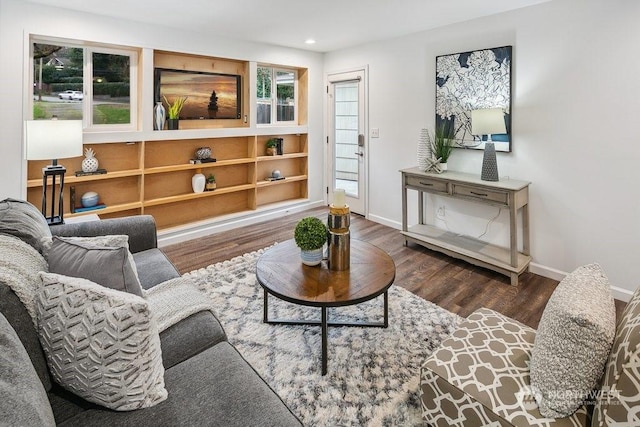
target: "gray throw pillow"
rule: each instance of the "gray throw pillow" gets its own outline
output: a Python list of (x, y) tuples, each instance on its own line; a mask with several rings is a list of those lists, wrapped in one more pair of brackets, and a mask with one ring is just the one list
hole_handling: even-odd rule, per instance
[(542, 415), (551, 418), (562, 418), (572, 415), (591, 391), (599, 384), (615, 335), (616, 319), (615, 308), (608, 279), (598, 264), (591, 264), (578, 268), (563, 279), (550, 298), (543, 313), (537, 332), (530, 362), (530, 373), (531, 387)]
[(49, 272), (75, 277), (84, 278), (103, 286), (141, 296), (143, 295), (142, 290), (133, 258), (128, 248), (128, 237), (124, 235), (116, 235), (112, 236), (84, 237), (66, 237), (54, 236), (52, 245), (49, 255)]
[(33, 205), (28, 202), (9, 198), (0, 202), (0, 233), (15, 236), (26, 242), (40, 252), (46, 258), (51, 242), (52, 237), (50, 229), (42, 213)]
[(15, 331), (4, 316), (0, 312), (0, 370), (1, 374), (0, 381), (0, 424), (10, 426), (55, 426), (55, 421), (48, 398), (42, 383), (39, 378), (27, 353)]
[(148, 303), (141, 297), (107, 288), (83, 279), (42, 272), (40, 276), (42, 284), (37, 295), (38, 334), (48, 363), (52, 378), (66, 389), (87, 400), (118, 411), (127, 411), (154, 406), (168, 398), (164, 383), (164, 372), (158, 328), (150, 313)]

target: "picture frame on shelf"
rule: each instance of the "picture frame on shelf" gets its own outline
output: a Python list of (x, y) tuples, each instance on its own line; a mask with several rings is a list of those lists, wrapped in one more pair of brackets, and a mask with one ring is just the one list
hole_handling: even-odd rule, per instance
[(241, 119), (241, 79), (240, 75), (160, 68), (154, 68), (154, 102), (161, 100), (165, 97), (171, 102), (175, 97), (186, 96), (187, 100), (180, 113), (179, 120), (226, 119)]
[(479, 109), (500, 108), (504, 111), (506, 134), (491, 134), (496, 151), (511, 152), (512, 131), (511, 122), (512, 75), (512, 45), (437, 56), (436, 59), (436, 101), (435, 126), (453, 127), (455, 137), (456, 148), (484, 149), (484, 139), (471, 134), (471, 111)]

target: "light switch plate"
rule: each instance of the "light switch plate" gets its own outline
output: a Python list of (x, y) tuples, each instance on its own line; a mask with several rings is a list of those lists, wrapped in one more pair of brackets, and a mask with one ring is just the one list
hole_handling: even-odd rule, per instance
[(379, 138), (379, 128), (372, 128), (371, 131), (371, 138)]

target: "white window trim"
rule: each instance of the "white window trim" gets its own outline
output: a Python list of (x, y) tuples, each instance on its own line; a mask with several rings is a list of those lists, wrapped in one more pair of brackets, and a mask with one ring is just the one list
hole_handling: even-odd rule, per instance
[[(278, 67), (265, 64), (257, 64), (258, 68), (271, 68), (271, 95), (270, 99), (271, 109), (271, 114), (270, 123), (257, 124), (256, 127), (269, 127), (287, 125), (294, 125), (298, 123), (299, 94), (298, 91), (298, 70), (294, 68)], [(277, 121), (277, 72), (283, 72), (287, 73), (292, 72), (294, 75), (294, 116), (293, 120), (287, 121)], [(256, 102), (255, 109), (257, 113), (257, 100)], [(253, 90), (257, 90), (254, 86)]]
[[(138, 49), (134, 48), (118, 47), (97, 44), (75, 40), (64, 39), (31, 34), (29, 38), (29, 83), (27, 87), (32, 91), (32, 86), (35, 79), (34, 71), (33, 48), (33, 43), (51, 44), (83, 49), (83, 91), (84, 95), (82, 103), (83, 113), (83, 131), (88, 132), (123, 131), (138, 131), (138, 106), (139, 102), (138, 87), (138, 66), (139, 58)], [(91, 61), (92, 53), (116, 54), (130, 57), (130, 124), (115, 124), (93, 125), (93, 87), (92, 83), (93, 77), (93, 71)], [(29, 102), (28, 119), (33, 119), (34, 98), (31, 91), (28, 97)]]

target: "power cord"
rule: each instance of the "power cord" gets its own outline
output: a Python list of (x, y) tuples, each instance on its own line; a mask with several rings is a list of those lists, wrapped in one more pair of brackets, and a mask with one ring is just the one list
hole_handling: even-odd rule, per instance
[(492, 218), (488, 221), (486, 226), (484, 232), (477, 237), (479, 239), (486, 235), (488, 231), (491, 224), (500, 216), (502, 209), (503, 208), (499, 208), (498, 211), (498, 213)]

